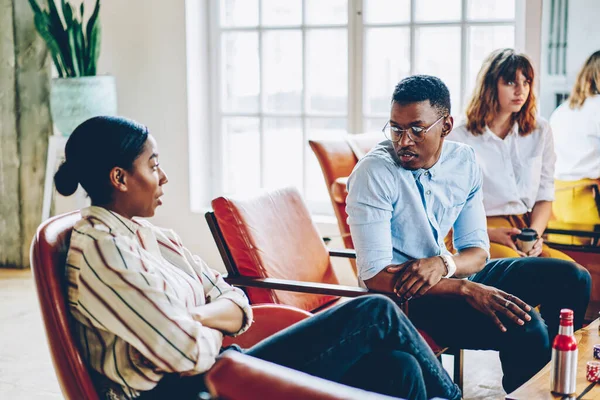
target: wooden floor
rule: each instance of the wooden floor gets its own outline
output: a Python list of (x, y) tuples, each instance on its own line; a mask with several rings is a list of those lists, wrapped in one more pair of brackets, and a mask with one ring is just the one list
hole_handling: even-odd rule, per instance
[[(30, 270), (12, 270), (0, 269), (0, 400), (40, 400), (63, 399), (55, 376), (46, 341)], [(488, 399), (504, 399), (504, 394), (500, 386), (501, 372), (497, 352), (467, 351), (465, 357), (465, 399), (479, 400)], [(450, 357), (445, 357), (444, 364), (452, 365)]]

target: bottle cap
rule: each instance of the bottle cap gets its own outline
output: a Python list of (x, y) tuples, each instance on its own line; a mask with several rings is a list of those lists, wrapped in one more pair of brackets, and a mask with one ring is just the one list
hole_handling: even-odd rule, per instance
[(563, 320), (563, 319), (568, 320), (573, 320), (573, 311), (570, 309), (561, 309), (560, 315), (560, 319)]

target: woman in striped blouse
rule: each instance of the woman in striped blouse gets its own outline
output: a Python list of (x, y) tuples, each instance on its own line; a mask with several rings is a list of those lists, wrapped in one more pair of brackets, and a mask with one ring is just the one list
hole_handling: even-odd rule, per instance
[[(174, 392), (181, 398), (195, 398), (204, 387), (202, 374), (210, 368), (221, 351), (223, 335), (242, 334), (252, 323), (252, 311), (244, 292), (227, 284), (221, 276), (183, 246), (179, 237), (172, 230), (159, 228), (137, 217), (151, 217), (162, 202), (163, 187), (169, 180), (160, 166), (156, 141), (144, 126), (130, 120), (114, 117), (95, 117), (81, 124), (70, 137), (65, 148), (66, 159), (54, 177), (59, 194), (71, 195), (80, 183), (92, 200), (92, 206), (82, 210), (82, 219), (74, 227), (67, 259), (68, 295), (71, 312), (77, 322), (77, 334), (83, 355), (93, 370), (119, 384), (127, 398), (157, 399), (171, 397)], [(414, 399), (423, 399), (437, 396), (450, 399), (460, 398), (461, 394), (411, 323), (392, 301), (383, 296), (365, 296), (318, 314), (270, 337), (244, 352), (250, 355), (330, 380), (389, 395)]]

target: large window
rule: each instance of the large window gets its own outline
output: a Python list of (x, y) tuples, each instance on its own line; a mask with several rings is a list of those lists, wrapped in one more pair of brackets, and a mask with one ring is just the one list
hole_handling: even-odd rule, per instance
[(215, 160), (222, 162), (214, 176), (217, 192), (242, 193), (257, 189), (293, 185), (300, 189), (313, 210), (318, 212), (329, 209), (329, 200), (320, 169), (307, 144), (309, 139), (380, 130), (387, 119), (393, 87), (402, 78), (415, 73), (433, 74), (444, 80), (451, 92), (454, 115), (460, 115), (484, 56), (498, 47), (515, 47), (515, 7), (519, 0), (213, 0), (213, 39), (214, 91)]

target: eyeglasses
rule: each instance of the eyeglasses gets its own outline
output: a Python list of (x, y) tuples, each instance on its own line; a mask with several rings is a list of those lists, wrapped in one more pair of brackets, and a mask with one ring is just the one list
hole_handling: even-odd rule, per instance
[(448, 116), (442, 116), (427, 128), (420, 127), (416, 126), (411, 127), (405, 130), (390, 125), (389, 120), (386, 124), (382, 130), (386, 138), (390, 140), (395, 143), (399, 142), (401, 140), (404, 133), (407, 133), (409, 138), (414, 142), (417, 143), (424, 141), (426, 133), (428, 132), (437, 124)]

